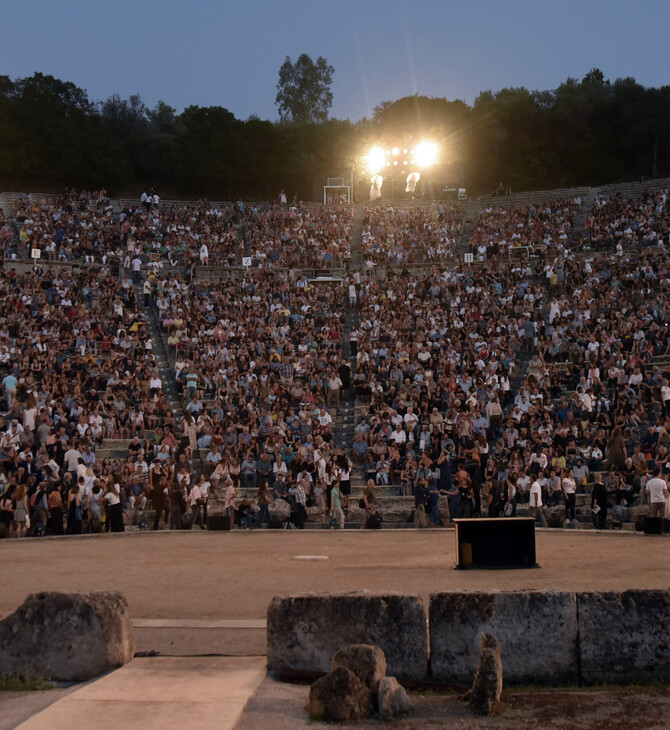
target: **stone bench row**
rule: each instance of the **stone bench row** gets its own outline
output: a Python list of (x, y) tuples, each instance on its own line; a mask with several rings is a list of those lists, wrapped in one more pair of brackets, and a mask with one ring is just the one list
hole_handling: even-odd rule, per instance
[(310, 678), (330, 671), (333, 656), (339, 649), (354, 643), (370, 643), (380, 646), (387, 656), (388, 672), (407, 684), (470, 684), (474, 678), (482, 632), (492, 633), (501, 643), (505, 680), (515, 684), (561, 685), (607, 683), (631, 683), (651, 680), (670, 680), (670, 648), (666, 628), (670, 621), (670, 590), (630, 590), (622, 592), (562, 592), (558, 591), (470, 592), (437, 593), (430, 595), (428, 617), (422, 598), (414, 595), (357, 593), (339, 594), (306, 594), (272, 599), (267, 616), (268, 668), (283, 679)]

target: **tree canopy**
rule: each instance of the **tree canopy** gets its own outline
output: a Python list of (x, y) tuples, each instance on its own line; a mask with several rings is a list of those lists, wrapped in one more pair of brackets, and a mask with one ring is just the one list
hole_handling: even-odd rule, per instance
[(334, 98), (330, 89), (334, 68), (320, 55), (315, 63), (307, 54), (301, 54), (294, 64), (287, 56), (279, 71), (276, 102), (281, 120), (300, 123), (313, 123), (326, 121)]
[[(243, 122), (223, 106), (190, 106), (179, 113), (162, 100), (150, 110), (137, 94), (125, 100), (115, 95), (101, 102), (91, 101), (85, 91), (68, 82), (41, 73), (17, 81), (0, 75), (0, 189), (57, 191), (67, 187), (105, 187), (114, 194), (137, 194), (145, 187), (156, 187), (162, 196), (261, 199), (274, 198), (281, 187), (307, 201), (312, 197), (312, 178), (320, 173), (352, 167), (371, 144), (400, 137), (429, 138), (441, 144), (443, 158), (462, 171), (463, 180), (473, 194), (494, 190), (501, 180), (516, 190), (602, 184), (646, 177), (670, 176), (670, 86), (648, 89), (629, 77), (609, 82), (597, 68), (580, 79), (568, 78), (557, 89), (533, 91), (521, 87), (481, 92), (472, 105), (444, 98), (414, 95), (378, 104), (371, 118), (354, 123), (327, 118), (332, 99), (329, 88), (333, 72), (324, 59), (301, 63), (302, 55), (295, 64), (289, 63), (283, 121), (277, 123), (252, 117)], [(316, 78), (328, 92), (320, 97), (299, 87)]]

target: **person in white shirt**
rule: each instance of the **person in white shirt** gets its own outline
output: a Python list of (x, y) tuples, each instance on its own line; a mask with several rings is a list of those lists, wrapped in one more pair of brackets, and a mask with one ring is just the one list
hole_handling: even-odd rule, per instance
[(199, 484), (195, 484), (189, 493), (187, 504), (187, 508), (191, 510), (190, 529), (196, 522), (201, 529), (205, 529), (202, 513), (202, 505), (204, 501)]
[(666, 481), (661, 477), (661, 467), (656, 467), (653, 472), (652, 477), (647, 482), (645, 489), (649, 499), (650, 507), (650, 518), (663, 517), (665, 514), (665, 508), (666, 498), (670, 495)]
[(544, 473), (541, 469), (538, 473), (538, 478), (534, 480), (530, 487), (530, 514), (535, 517), (540, 519), (544, 527), (547, 527), (547, 521), (544, 514), (542, 496), (542, 488), (540, 480), (544, 475)]
[(576, 488), (576, 484), (573, 475), (572, 469), (567, 469), (562, 480), (562, 485), (565, 501), (565, 520), (566, 524), (569, 524), (570, 520), (575, 520)]

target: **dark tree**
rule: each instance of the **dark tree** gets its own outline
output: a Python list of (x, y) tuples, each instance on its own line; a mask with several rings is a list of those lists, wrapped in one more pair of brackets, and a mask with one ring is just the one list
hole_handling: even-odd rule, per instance
[(279, 71), (276, 102), (281, 120), (295, 122), (322, 122), (327, 120), (333, 97), (330, 88), (334, 70), (323, 57), (319, 56), (315, 64), (307, 54), (301, 54), (295, 63), (287, 56)]

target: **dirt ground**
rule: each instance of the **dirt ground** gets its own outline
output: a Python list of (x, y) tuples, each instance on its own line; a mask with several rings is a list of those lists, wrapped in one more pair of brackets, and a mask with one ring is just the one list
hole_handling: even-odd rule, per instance
[[(488, 718), (474, 717), (469, 710), (468, 703), (461, 700), (456, 692), (438, 693), (410, 693), (414, 710), (410, 716), (394, 719), (390, 725), (396, 730), (436, 730), (446, 728), (464, 730), (518, 730), (522, 728), (546, 730), (664, 730), (669, 727), (670, 693), (665, 689), (598, 689), (542, 691), (505, 690), (499, 714)], [(268, 677), (247, 705), (235, 730), (258, 730), (263, 727), (278, 730), (308, 730), (315, 727), (341, 727), (337, 724), (328, 725), (311, 721), (304, 709), (309, 693), (309, 687), (279, 683)], [(358, 730), (377, 730), (390, 724), (379, 719), (351, 724)]]
[[(29, 593), (47, 590), (75, 591), (120, 590), (128, 597), (132, 618), (217, 619), (263, 619), (272, 596), (308, 591), (388, 590), (419, 594), (427, 599), (430, 593), (444, 590), (521, 589), (607, 590), (633, 588), (669, 588), (667, 566), (670, 559), (670, 537), (646, 536), (640, 533), (599, 533), (588, 531), (537, 531), (537, 570), (455, 570), (455, 533), (449, 530), (325, 531), (169, 532), (11, 540), (0, 541), (1, 566), (0, 616), (14, 611)], [(328, 560), (296, 560), (296, 556), (326, 556)]]
[[(46, 590), (85, 591), (117, 589), (127, 596), (133, 618), (188, 620), (264, 619), (272, 596), (308, 591), (388, 590), (419, 594), (427, 600), (430, 593), (443, 590), (514, 589), (615, 590), (630, 588), (670, 588), (667, 568), (670, 557), (670, 538), (632, 533), (598, 533), (587, 531), (537, 531), (537, 570), (455, 570), (455, 533), (448, 530), (404, 531), (263, 532), (167, 532), (0, 541), (1, 563), (0, 617), (14, 611), (29, 593)], [(549, 728), (560, 730), (669, 728), (670, 694), (668, 688), (543, 691), (505, 690), (503, 713), (490, 719), (474, 718), (455, 693), (413, 693), (414, 711), (411, 717), (391, 723), (399, 730), (438, 728)], [(220, 632), (186, 628), (138, 631), (138, 650), (160, 645), (163, 654), (217, 653), (222, 640), (227, 654), (264, 654), (265, 631), (261, 628)], [(309, 687), (282, 683), (267, 677), (246, 708), (236, 730), (297, 730), (314, 726), (304, 711)], [(9, 728), (58, 698), (65, 690), (48, 693), (0, 693), (0, 730)], [(372, 720), (355, 726), (367, 730), (385, 725)]]

